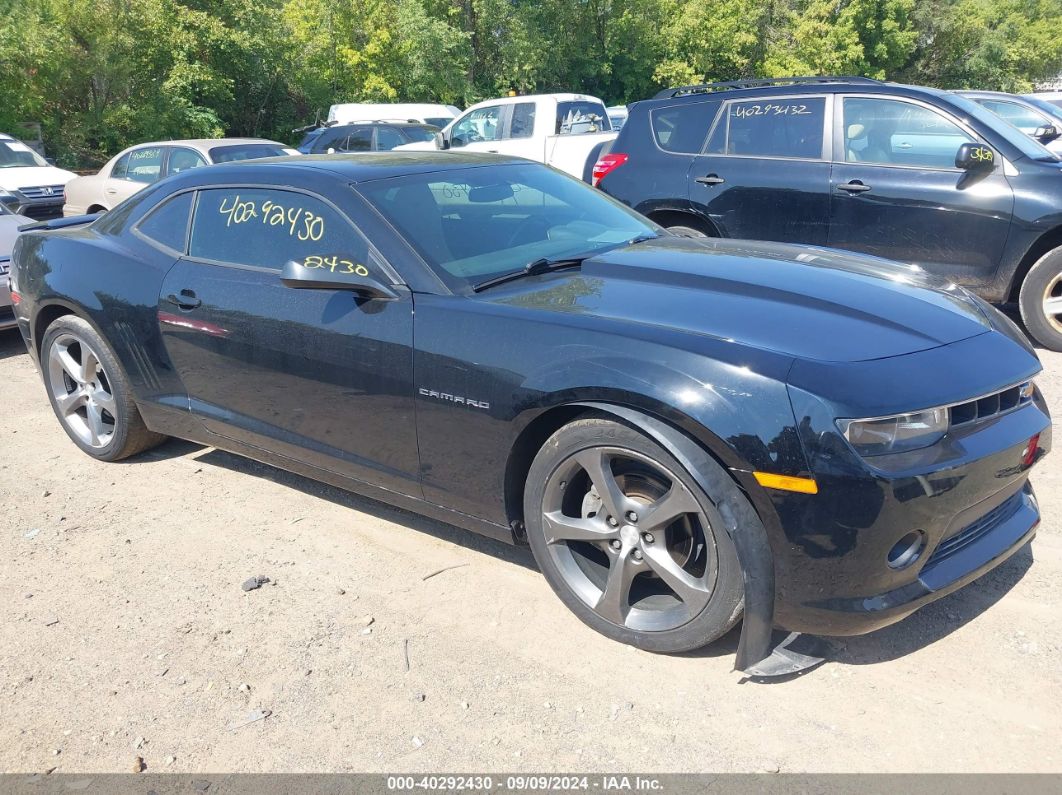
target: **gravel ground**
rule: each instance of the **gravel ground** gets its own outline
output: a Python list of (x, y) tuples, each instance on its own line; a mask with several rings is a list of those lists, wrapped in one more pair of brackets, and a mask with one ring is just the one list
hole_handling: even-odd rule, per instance
[[(444, 771), (1062, 771), (1062, 664), (1062, 450), (1034, 473), (1045, 519), (1036, 542), (990, 575), (895, 626), (867, 636), (835, 641), (831, 660), (806, 675), (775, 684), (748, 682), (731, 670), (736, 632), (701, 654), (663, 658), (615, 644), (583, 627), (551, 594), (528, 553), (219, 451), (175, 441), (124, 464), (100, 464), (80, 453), (61, 432), (17, 333), (0, 333), (0, 373), (6, 417), (0, 437), (0, 771), (127, 772), (141, 756), (149, 772)], [(1057, 438), (1062, 440), (1062, 354), (1042, 352), (1046, 371), (1039, 382), (1053, 405)], [(240, 584), (259, 574), (273, 582), (245, 593)]]

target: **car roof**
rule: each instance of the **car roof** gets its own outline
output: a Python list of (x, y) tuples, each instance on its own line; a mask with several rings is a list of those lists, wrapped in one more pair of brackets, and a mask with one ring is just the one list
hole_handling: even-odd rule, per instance
[(732, 98), (764, 96), (781, 96), (812, 93), (816, 94), (849, 92), (856, 91), (860, 93), (885, 93), (915, 98), (928, 95), (945, 98), (952, 92), (928, 87), (881, 81), (868, 78), (843, 76), (837, 77), (801, 77), (740, 81), (683, 86), (662, 90), (651, 99), (636, 103), (638, 105), (658, 105), (689, 101), (703, 101), (716, 97)]
[(247, 178), (249, 168), (270, 172), (298, 172), (304, 175), (308, 172), (330, 174), (352, 183), (356, 183), (420, 173), (444, 172), (491, 165), (528, 164), (526, 159), (507, 155), (473, 152), (445, 152), (383, 151), (329, 155), (305, 155), (297, 158), (285, 157), (268, 158), (212, 165), (207, 169), (189, 169), (173, 180), (188, 188), (189, 184), (204, 183), (203, 177), (210, 177), (210, 184)]
[(287, 148), (285, 144), (267, 139), (257, 138), (239, 138), (190, 139), (185, 139), (145, 142), (128, 147), (122, 152), (145, 147), (178, 146), (192, 148), (204, 153), (219, 146), (248, 145), (263, 144), (281, 146)]

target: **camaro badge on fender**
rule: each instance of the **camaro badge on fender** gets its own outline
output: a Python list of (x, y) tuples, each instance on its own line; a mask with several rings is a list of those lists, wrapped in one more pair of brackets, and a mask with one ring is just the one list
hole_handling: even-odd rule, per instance
[(472, 407), (486, 410), (490, 408), (490, 403), (485, 401), (479, 401), (466, 397), (424, 388), (420, 388), (418, 393), (422, 396)]

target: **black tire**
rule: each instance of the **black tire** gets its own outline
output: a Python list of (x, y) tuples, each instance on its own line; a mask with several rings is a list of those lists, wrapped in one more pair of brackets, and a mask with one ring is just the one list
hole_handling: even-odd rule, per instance
[[(525, 486), (524, 511), (528, 540), (539, 567), (555, 593), (584, 623), (609, 638), (653, 652), (678, 653), (703, 647), (727, 633), (742, 616), (743, 578), (738, 556), (715, 504), (720, 500), (746, 500), (728, 477), (719, 478), (728, 494), (706, 495), (668, 451), (630, 425), (602, 416), (576, 420), (562, 427), (547, 440), (532, 463)], [(599, 500), (597, 480), (588, 473), (602, 460), (620, 492)], [(667, 501), (677, 518), (664, 525), (654, 525), (654, 516)], [(609, 501), (625, 511), (619, 527), (614, 529), (607, 518)], [(562, 539), (567, 533), (585, 534), (588, 528), (594, 539)], [(625, 586), (626, 599), (611, 599)]]
[[(1062, 351), (1062, 248), (1056, 248), (1043, 256), (1034, 264), (1022, 283), (1019, 295), (1019, 305), (1022, 319), (1030, 335), (1043, 346), (1053, 351)], [(1058, 299), (1053, 304), (1058, 307), (1058, 312), (1048, 312), (1045, 302), (1049, 299)]]
[(706, 239), (711, 237), (703, 231), (694, 227), (680, 224), (666, 226), (671, 233), (677, 236), (698, 239)]
[(103, 461), (117, 461), (156, 446), (168, 438), (147, 428), (133, 399), (132, 389), (112, 349), (87, 321), (73, 314), (56, 319), (46, 330), (41, 344), (41, 368), (50, 402), (60, 424), (74, 443), (88, 455)]

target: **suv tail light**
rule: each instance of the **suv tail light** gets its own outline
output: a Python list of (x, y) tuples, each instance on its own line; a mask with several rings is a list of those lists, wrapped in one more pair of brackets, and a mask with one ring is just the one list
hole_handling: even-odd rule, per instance
[(604, 177), (628, 161), (629, 157), (627, 154), (619, 153), (612, 153), (602, 156), (595, 164), (592, 171), (592, 185), (596, 187)]

